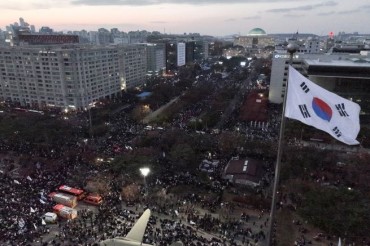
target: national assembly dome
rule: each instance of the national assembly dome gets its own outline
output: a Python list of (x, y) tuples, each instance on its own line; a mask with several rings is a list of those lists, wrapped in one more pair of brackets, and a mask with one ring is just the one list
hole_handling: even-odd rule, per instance
[(253, 29), (248, 32), (248, 36), (258, 36), (267, 35), (267, 34), (263, 29), (259, 28), (255, 28)]

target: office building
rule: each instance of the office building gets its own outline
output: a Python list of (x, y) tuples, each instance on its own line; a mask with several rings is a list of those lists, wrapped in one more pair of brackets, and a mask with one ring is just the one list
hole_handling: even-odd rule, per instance
[(208, 44), (208, 42), (203, 40), (197, 40), (193, 41), (190, 41), (186, 42), (186, 63), (196, 62), (200, 62), (203, 60), (208, 58), (209, 54), (208, 49), (209, 49)]
[(148, 43), (147, 45), (146, 43), (147, 53), (147, 70), (148, 74), (157, 74), (162, 70), (166, 69), (165, 44), (163, 43)]
[(193, 62), (194, 62), (195, 58), (194, 59), (195, 55), (195, 42), (186, 42), (185, 49), (186, 64)]
[(172, 72), (178, 68), (178, 66), (186, 65), (185, 64), (185, 43), (170, 42), (166, 42), (166, 68), (167, 72)]
[[(305, 76), (322, 87), (339, 95), (360, 104), (362, 111), (362, 119), (369, 120), (370, 108), (368, 105), (370, 105), (370, 52), (366, 51), (358, 53), (342, 53), (320, 54), (295, 54), (292, 65)], [(273, 103), (282, 103), (288, 78), (289, 54), (275, 54), (273, 58), (270, 83), (269, 100)]]
[(223, 49), (224, 47), (227, 43), (223, 41), (217, 40), (213, 42), (210, 42), (208, 46), (209, 46), (208, 50), (209, 54), (209, 56), (214, 56), (212, 57), (218, 56), (222, 56), (223, 54)]
[(40, 28), (39, 33), (42, 34), (50, 34), (54, 33), (53, 29), (49, 28), (51, 27), (44, 26)]

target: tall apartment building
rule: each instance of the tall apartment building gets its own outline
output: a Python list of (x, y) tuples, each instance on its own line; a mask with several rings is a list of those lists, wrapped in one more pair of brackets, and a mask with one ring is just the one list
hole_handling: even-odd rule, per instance
[(123, 60), (124, 75), (125, 84), (126, 88), (122, 88), (122, 89), (138, 87), (144, 84), (146, 79), (147, 67), (147, 55), (146, 46), (142, 44), (130, 44), (128, 45), (124, 45), (116, 46), (120, 51), (119, 55), (120, 55), (119, 60)]
[(72, 45), (68, 46), (34, 46), (12, 47), (0, 47), (0, 100), (14, 102), (24, 106), (41, 107), (51, 106), (65, 108), (86, 108), (98, 99), (117, 95), (124, 89), (135, 86), (145, 82), (146, 62), (146, 51), (144, 46), (91, 46)]
[(147, 45), (146, 43), (147, 49), (147, 72), (150, 74), (156, 74), (160, 71), (165, 69), (166, 68), (165, 45), (164, 43), (148, 43)]

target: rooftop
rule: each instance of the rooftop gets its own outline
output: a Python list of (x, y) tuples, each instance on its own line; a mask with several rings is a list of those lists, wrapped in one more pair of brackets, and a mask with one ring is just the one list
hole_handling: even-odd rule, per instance
[(263, 29), (259, 28), (255, 28), (251, 30), (250, 30), (248, 34), (248, 36), (256, 36), (267, 35), (267, 34)]

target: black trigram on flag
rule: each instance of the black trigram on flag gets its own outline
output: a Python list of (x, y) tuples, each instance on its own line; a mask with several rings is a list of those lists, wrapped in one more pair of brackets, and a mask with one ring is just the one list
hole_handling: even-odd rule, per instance
[(338, 111), (338, 113), (341, 115), (339, 116), (345, 117), (349, 117), (348, 113), (346, 112), (344, 103), (340, 103), (342, 104), (336, 104), (335, 106)]
[(300, 86), (305, 93), (308, 93), (310, 90), (306, 84), (307, 83), (303, 82), (300, 84)]
[(339, 127), (334, 127), (332, 130), (334, 133), (338, 138), (341, 137), (342, 133), (341, 132), (338, 128)]
[(301, 113), (304, 118), (308, 118), (311, 117), (308, 110), (306, 105), (304, 103), (303, 105), (299, 105), (299, 108)]

